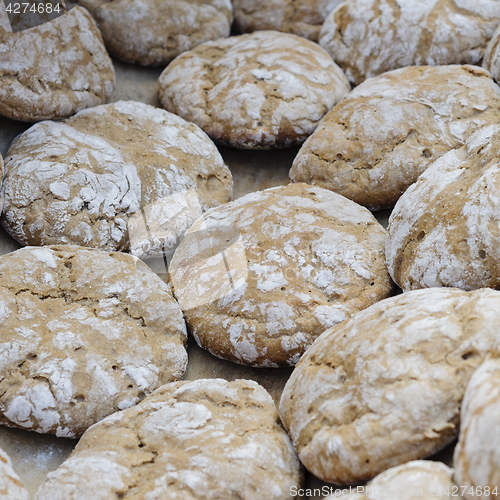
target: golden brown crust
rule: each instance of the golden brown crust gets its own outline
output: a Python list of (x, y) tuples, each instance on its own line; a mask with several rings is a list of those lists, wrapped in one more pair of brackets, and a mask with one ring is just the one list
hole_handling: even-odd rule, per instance
[(487, 289), (471, 292), (454, 289), (427, 289), (407, 293), (379, 302), (321, 335), (302, 358), (286, 385), (281, 398), (280, 414), (302, 462), (310, 472), (324, 480), (338, 484), (355, 484), (366, 481), (393, 466), (432, 455), (454, 440), (458, 434), (461, 402), (469, 379), (496, 341), (500, 311), (500, 292)]
[(2, 48), (0, 55), (0, 114), (16, 120), (27, 121), (36, 121), (63, 118), (70, 116), (82, 109), (105, 103), (112, 93), (114, 85), (114, 71), (112, 63), (106, 51), (97, 25), (85, 8), (77, 6), (67, 14), (34, 28), (16, 33), (0, 33), (0, 41)]
[(82, 0), (79, 2), (91, 12), (100, 28), (107, 48), (112, 55), (126, 62), (144, 65), (166, 65), (181, 53), (190, 50), (201, 43), (229, 36), (233, 16), (231, 2), (226, 0)]
[(468, 137), (481, 128), (500, 121), (500, 90), (488, 72), (479, 67), (451, 65), (434, 67), (428, 66), (401, 68), (365, 81), (350, 93), (327, 114), (315, 131), (302, 147), (294, 161), (289, 175), (292, 181), (308, 183), (332, 190), (372, 210), (392, 207), (409, 186), (441, 155), (462, 145)]
[(347, 78), (325, 51), (315, 43), (297, 36), (273, 31), (259, 31), (248, 35), (242, 35), (203, 44), (180, 56), (167, 67), (160, 77), (160, 100), (165, 108), (198, 125), (217, 142), (239, 148), (267, 149), (275, 147), (288, 147), (302, 142), (312, 133), (319, 121), (350, 89)]
[[(170, 273), (174, 280), (174, 291), (184, 311), (190, 330), (200, 345), (217, 356), (253, 366), (293, 366), (318, 335), (331, 326), (344, 320), (356, 312), (391, 294), (392, 286), (387, 274), (382, 248), (385, 237), (385, 230), (367, 210), (334, 193), (304, 184), (291, 184), (285, 187), (274, 188), (250, 194), (233, 202), (209, 211), (187, 231), (193, 238), (206, 227), (230, 227), (241, 236), (238, 241), (244, 249), (243, 264), (236, 264), (230, 271), (240, 271), (243, 266), (248, 274), (225, 293), (219, 294), (224, 276), (217, 274), (214, 262), (222, 258), (220, 253), (212, 260), (204, 258), (186, 266), (183, 261), (190, 249), (186, 236), (177, 249), (171, 264)], [(230, 249), (226, 254), (228, 261), (232, 255)], [(197, 304), (189, 300), (193, 296), (197, 298)]]

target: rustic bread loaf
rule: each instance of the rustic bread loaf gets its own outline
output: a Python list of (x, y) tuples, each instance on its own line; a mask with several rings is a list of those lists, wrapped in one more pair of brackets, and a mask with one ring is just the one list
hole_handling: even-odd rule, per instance
[(450, 286), (469, 290), (484, 287), (498, 288), (500, 284), (500, 256), (498, 211), (500, 206), (499, 188), (500, 184), (500, 125), (491, 125), (471, 136), (463, 147), (449, 152), (437, 160), (399, 200), (390, 216), (386, 249), (387, 264), (394, 281), (404, 290), (441, 286)]
[(25, 247), (0, 258), (0, 349), (0, 424), (68, 437), (79, 437), (87, 428), (113, 412), (132, 406), (161, 385), (183, 377), (187, 362), (185, 325), (180, 308), (173, 298), (169, 287), (140, 261), (124, 253), (110, 253), (76, 246)]
[(112, 56), (127, 62), (145, 65), (166, 65), (181, 53), (191, 49), (203, 42), (229, 36), (233, 16), (231, 0), (112, 0), (80, 0), (80, 4), (87, 8), (96, 20), (100, 28), (107, 48)]
[(29, 495), (23, 486), (18, 476), (12, 468), (12, 463), (9, 456), (0, 448), (0, 500), (29, 500)]
[(280, 404), (280, 414), (302, 462), (310, 472), (326, 481), (341, 485), (358, 484), (372, 478), (393, 466), (432, 455), (453, 441), (458, 436), (461, 402), (469, 379), (496, 341), (500, 316), (500, 292), (487, 289), (471, 292), (454, 289), (427, 289), (402, 294), (379, 302), (323, 333), (308, 350), (294, 370), (283, 391)]
[(92, 427), (86, 432), (69, 458), (55, 471), (50, 474), (35, 496), (35, 500), (71, 499), (76, 500), (115, 500), (131, 498), (173, 500), (210, 500), (214, 499), (235, 500), (280, 500), (291, 497), (290, 490), (299, 486), (302, 480), (301, 468), (290, 441), (280, 424), (278, 415), (270, 395), (255, 382), (246, 380), (227, 381), (219, 379), (176, 382), (161, 387), (137, 406), (114, 414)]
[[(216, 356), (244, 364), (261, 367), (294, 365), (321, 332), (391, 294), (392, 284), (387, 273), (382, 249), (386, 232), (368, 210), (341, 196), (323, 189), (298, 183), (249, 194), (235, 201), (208, 211), (193, 224), (176, 250), (170, 267), (173, 289), (187, 320), (189, 330), (200, 345)], [(227, 246), (217, 234), (218, 229), (222, 236), (227, 235)], [(220, 238), (222, 245), (213, 244)]]
[(5, 164), (5, 175), (3, 183), (4, 205), (2, 224), (9, 234), (23, 245), (73, 244), (110, 250), (129, 250), (130, 242), (127, 225), (130, 217), (150, 205), (176, 193), (192, 189), (196, 190), (202, 208), (206, 209), (231, 200), (232, 191), (232, 177), (215, 145), (197, 126), (161, 109), (134, 101), (122, 101), (82, 111), (73, 117), (63, 121), (38, 123), (19, 136), (10, 147)]
[(327, 16), (320, 33), (319, 42), (343, 69), (351, 82), (357, 85), (366, 79), (396, 68), (418, 65), (478, 64), (482, 59), (486, 46), (500, 23), (500, 3), (496, 0), (428, 0), (415, 2), (415, 0), (350, 0), (345, 2)]
[(339, 4), (344, 0), (295, 0), (291, 2), (287, 0), (233, 0), (235, 23), (236, 28), (243, 33), (248, 33), (260, 30), (274, 30), (292, 33), (309, 39), (316, 42), (322, 25), (326, 17)]
[(82, 109), (105, 103), (112, 93), (114, 85), (114, 70), (111, 60), (106, 51), (97, 25), (85, 8), (77, 6), (68, 13), (37, 27), (15, 33), (8, 33), (0, 28), (0, 42), (2, 49), (0, 53), (0, 114), (16, 120), (27, 121), (35, 121), (64, 118), (72, 115)]
[(165, 108), (198, 125), (217, 142), (239, 148), (252, 148), (263, 149), (292, 146), (301, 143), (313, 132), (319, 121), (350, 89), (347, 79), (325, 50), (315, 43), (297, 36), (273, 31), (260, 31), (253, 33), (205, 43), (181, 55), (167, 67), (160, 77), (160, 100)]
[(455, 479), (457, 483), (465, 487), (465, 498), (469, 500), (476, 499), (479, 495), (486, 500), (497, 498), (500, 488), (500, 468), (499, 445), (500, 415), (500, 352), (497, 344), (490, 355), (474, 373), (466, 389), (461, 414), (461, 425), (459, 438), (454, 455)]
[(357, 87), (336, 105), (324, 118), (315, 131), (307, 140), (294, 160), (290, 173), (292, 181), (305, 182), (332, 190), (373, 210), (392, 207), (404, 191), (441, 155), (462, 145), (470, 135), (482, 128), (500, 122), (500, 90), (487, 71), (475, 66), (433, 66), (401, 68), (367, 80)]

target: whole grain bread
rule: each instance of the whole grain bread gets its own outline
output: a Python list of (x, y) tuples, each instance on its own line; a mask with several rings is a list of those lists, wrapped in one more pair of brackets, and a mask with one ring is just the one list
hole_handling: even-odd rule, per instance
[(459, 435), (460, 407), (468, 381), (497, 339), (500, 316), (500, 292), (487, 289), (471, 292), (448, 288), (413, 291), (381, 301), (322, 334), (309, 349), (295, 368), (283, 391), (280, 404), (280, 414), (302, 462), (310, 472), (326, 481), (341, 485), (357, 484), (371, 479), (385, 470), (408, 461), (427, 457), (437, 452), (453, 441)]
[(72, 115), (80, 110), (105, 103), (111, 95), (114, 85), (114, 71), (112, 62), (105, 48), (97, 25), (85, 8), (77, 6), (68, 13), (34, 28), (11, 34), (0, 29), (0, 43), (2, 47), (0, 54), (0, 114), (16, 120), (33, 122), (43, 120), (64, 118)]

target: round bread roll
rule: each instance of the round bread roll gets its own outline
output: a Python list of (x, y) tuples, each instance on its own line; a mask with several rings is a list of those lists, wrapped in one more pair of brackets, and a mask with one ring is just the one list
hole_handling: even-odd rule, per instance
[(127, 498), (174, 500), (209, 500), (213, 499), (276, 500), (291, 498), (290, 490), (301, 485), (301, 468), (290, 441), (282, 427), (272, 399), (266, 390), (253, 381), (241, 380), (230, 382), (219, 379), (176, 382), (161, 387), (137, 406), (115, 414), (98, 423), (86, 432), (68, 459), (55, 471), (50, 474), (35, 496), (35, 500), (71, 499), (76, 500), (116, 500)]
[(499, 45), (500, 39), (500, 26), (495, 32), (492, 37), (486, 49), (483, 60), (483, 67), (489, 71), (490, 71), (495, 81), (500, 82), (500, 49)]
[[(377, 301), (390, 295), (392, 286), (386, 270), (382, 248), (386, 232), (369, 211), (334, 193), (302, 184), (292, 184), (249, 194), (233, 202), (209, 211), (193, 224), (176, 250), (169, 270), (175, 294), (187, 319), (188, 327), (199, 345), (219, 357), (243, 364), (262, 367), (294, 365), (319, 334)], [(216, 245), (216, 231), (228, 237), (220, 245)], [(234, 236), (223, 228), (234, 230)]]
[(180, 308), (172, 296), (169, 287), (140, 261), (127, 254), (106, 252), (74, 246), (28, 247), (0, 257), (0, 423), (64, 437), (78, 437), (90, 426), (113, 412), (132, 406), (161, 385), (182, 378), (187, 364), (185, 325)]
[(469, 378), (484, 358), (497, 337), (500, 318), (500, 292), (487, 289), (471, 292), (454, 289), (427, 289), (408, 293), (379, 302), (321, 335), (305, 354), (293, 372), (283, 391), (280, 404), (280, 414), (302, 462), (310, 472), (324, 480), (342, 485), (356, 484), (370, 479), (393, 466), (432, 455), (453, 441), (458, 433), (461, 401)]
[(328, 15), (322, 27), (319, 38), (319, 42), (343, 69), (351, 82), (357, 85), (366, 79), (396, 68), (418, 65), (478, 64), (481, 60), (485, 49), (495, 30), (500, 25), (500, 2), (496, 0), (428, 0), (415, 2), (415, 0), (347, 0)]
[(179, 192), (195, 188), (203, 210), (231, 200), (232, 177), (216, 147), (197, 126), (163, 110), (139, 102), (121, 101), (80, 112), (72, 118), (59, 122), (42, 122), (33, 126), (15, 140), (6, 157), (3, 187), (4, 201), (3, 226), (11, 236), (24, 245), (73, 244), (110, 250), (128, 250), (130, 245), (127, 223), (131, 216), (145, 207)]
[[(430, 461), (416, 460), (390, 469), (382, 473), (366, 485), (354, 488), (361, 493), (350, 493), (339, 497), (343, 500), (413, 500), (417, 498), (424, 500), (450, 500), (450, 498), (462, 498), (460, 491), (453, 481), (453, 471), (443, 463)], [(338, 500), (339, 495), (330, 495), (324, 500)]]
[(203, 42), (229, 36), (233, 15), (232, 5), (230, 0), (103, 0), (80, 0), (80, 4), (87, 8), (96, 20), (100, 28), (107, 48), (112, 56), (127, 62), (145, 65), (166, 65), (181, 53), (191, 49)]
[(0, 448), (0, 500), (29, 500), (29, 494), (23, 486), (18, 476), (13, 469), (10, 457)]
[(478, 496), (486, 500), (498, 498), (500, 490), (500, 455), (499, 451), (500, 411), (500, 353), (497, 345), (491, 354), (476, 371), (469, 382), (465, 394), (461, 414), (461, 426), (459, 440), (454, 452), (455, 482), (465, 487), (464, 497), (470, 500), (476, 500)]
[(99, 105), (105, 103), (112, 93), (114, 85), (114, 70), (95, 22), (83, 7), (75, 7), (68, 14), (34, 28), (12, 34), (0, 29), (0, 114), (16, 120), (27, 121), (34, 121), (63, 118), (70, 116), (82, 109)]
[(292, 2), (285, 0), (233, 0), (235, 23), (236, 27), (240, 32), (245, 33), (261, 30), (274, 30), (292, 33), (317, 42), (321, 26), (327, 15), (344, 0), (296, 0)]
[(408, 187), (415, 182), (428, 166), (444, 153), (463, 145), (467, 138), (480, 128), (500, 122), (500, 89), (494, 82), (488, 72), (478, 67), (452, 65), (435, 67), (429, 66), (401, 68), (365, 81), (338, 103), (324, 118), (313, 134), (309, 137), (294, 160), (290, 175), (292, 181), (305, 182), (332, 190), (373, 210), (391, 207)]
[(390, 216), (386, 252), (389, 270), (395, 282), (404, 290), (441, 286), (456, 287), (468, 290), (484, 287), (498, 288), (500, 284), (500, 252), (499, 237), (500, 223), (497, 215), (500, 208), (500, 126), (492, 125), (478, 132), (468, 139), (464, 147), (451, 151), (437, 160), (399, 200)]
[(298, 36), (272, 31), (261, 31), (248, 35), (242, 35), (203, 44), (177, 58), (161, 73), (159, 93), (162, 105), (168, 110), (198, 125), (217, 142), (239, 148), (267, 149), (274, 147), (287, 147), (301, 143), (313, 132), (319, 121), (350, 89), (347, 78), (326, 52), (319, 45)]

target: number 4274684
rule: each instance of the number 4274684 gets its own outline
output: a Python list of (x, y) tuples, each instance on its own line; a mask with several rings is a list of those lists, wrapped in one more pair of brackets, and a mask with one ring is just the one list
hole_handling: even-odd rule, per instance
[(9, 3), (6, 8), (6, 11), (9, 13), (16, 14), (29, 13), (29, 12), (42, 14), (43, 13), (53, 13), (51, 12), (61, 13), (63, 10), (60, 4), (45, 3), (39, 2), (41, 3), (22, 2), (24, 3)]

